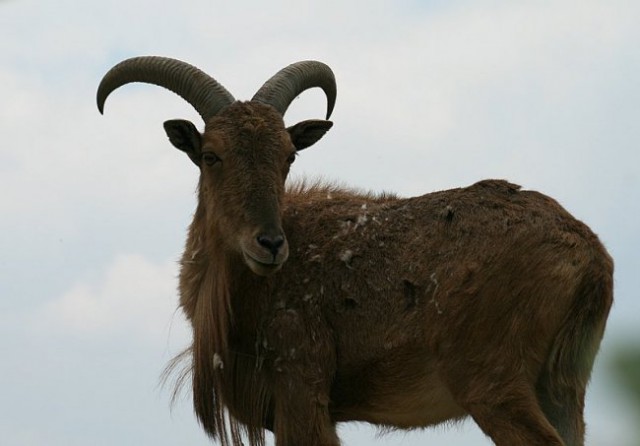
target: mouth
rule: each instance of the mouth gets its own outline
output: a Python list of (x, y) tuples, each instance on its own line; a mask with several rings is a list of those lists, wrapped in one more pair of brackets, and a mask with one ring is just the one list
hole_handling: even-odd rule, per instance
[(284, 264), (284, 260), (279, 262), (274, 258), (271, 262), (266, 262), (263, 260), (259, 260), (244, 250), (243, 254), (244, 260), (247, 265), (255, 274), (262, 276), (268, 276), (276, 272), (281, 269), (282, 265)]

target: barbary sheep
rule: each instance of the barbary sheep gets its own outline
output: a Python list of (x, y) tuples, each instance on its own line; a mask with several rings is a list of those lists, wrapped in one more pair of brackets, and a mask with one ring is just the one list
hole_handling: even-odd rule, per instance
[(549, 197), (500, 180), (486, 180), (466, 187), (410, 198), (362, 193), (326, 184), (284, 186), (290, 167), (298, 152), (316, 143), (333, 125), (327, 120), (308, 120), (286, 128), (282, 118), (293, 99), (308, 88), (321, 87), (328, 98), (328, 120), (336, 99), (335, 77), (327, 65), (312, 61), (298, 62), (279, 71), (247, 102), (237, 101), (223, 86), (200, 70), (179, 60), (140, 56), (115, 65), (104, 77), (97, 92), (100, 112), (111, 91), (129, 82), (148, 82), (172, 90), (191, 104), (205, 121), (203, 134), (187, 120), (169, 120), (163, 125), (171, 143), (186, 154), (199, 168), (198, 203), (188, 234), (179, 277), (180, 305), (193, 329), (193, 343), (187, 352), (195, 412), (205, 431), (224, 445), (264, 445), (265, 429), (273, 432), (277, 446), (339, 445), (335, 423), (355, 420), (398, 429), (420, 428), (470, 416), (496, 445), (584, 445), (584, 394), (613, 299), (613, 262), (595, 234)]

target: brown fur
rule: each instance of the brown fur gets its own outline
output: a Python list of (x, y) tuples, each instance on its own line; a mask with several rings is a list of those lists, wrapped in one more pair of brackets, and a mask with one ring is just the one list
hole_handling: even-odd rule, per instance
[[(277, 446), (339, 444), (335, 428), (337, 422), (357, 420), (393, 428), (425, 427), (470, 415), (497, 445), (584, 445), (583, 397), (612, 301), (613, 262), (595, 235), (550, 198), (500, 180), (486, 180), (468, 187), (403, 199), (390, 195), (375, 196), (329, 185), (295, 186), (284, 189), (293, 142), (278, 115), (265, 105), (238, 102), (207, 123), (201, 150), (215, 152), (222, 161), (211, 166), (201, 165), (198, 206), (190, 228), (180, 274), (180, 304), (193, 327), (191, 367), (195, 413), (208, 434), (225, 444), (240, 445), (244, 435), (251, 445), (264, 445), (264, 428), (274, 432)], [(281, 233), (287, 236), (271, 271), (247, 260), (247, 255), (262, 255), (255, 235)]]

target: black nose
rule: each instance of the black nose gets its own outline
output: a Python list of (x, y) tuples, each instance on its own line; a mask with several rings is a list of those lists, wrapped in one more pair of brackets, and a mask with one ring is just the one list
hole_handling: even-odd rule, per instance
[(270, 251), (273, 256), (277, 255), (278, 252), (284, 243), (285, 239), (283, 235), (272, 235), (264, 234), (258, 236), (257, 240), (260, 245)]

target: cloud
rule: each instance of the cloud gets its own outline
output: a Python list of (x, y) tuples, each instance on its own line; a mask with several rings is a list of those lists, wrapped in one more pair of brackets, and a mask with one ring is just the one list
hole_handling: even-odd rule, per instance
[(173, 262), (153, 263), (138, 254), (119, 255), (102, 275), (95, 280), (77, 283), (60, 297), (44, 304), (36, 316), (33, 325), (67, 335), (104, 338), (115, 337), (144, 340), (166, 338), (170, 327), (175, 323), (178, 328), (184, 329), (184, 319), (176, 312), (177, 302), (176, 280), (177, 268)]

